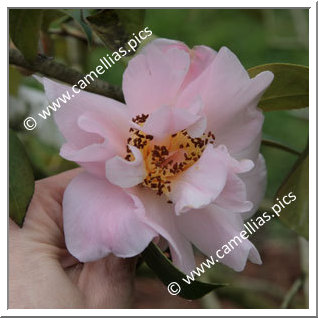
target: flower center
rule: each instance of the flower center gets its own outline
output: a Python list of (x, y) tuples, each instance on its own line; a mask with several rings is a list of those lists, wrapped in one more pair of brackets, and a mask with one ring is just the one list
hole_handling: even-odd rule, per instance
[[(135, 159), (128, 145), (134, 146), (140, 150), (143, 156), (144, 161), (147, 173), (146, 177), (143, 181), (143, 185), (150, 188), (155, 191), (158, 195), (167, 194), (171, 191), (171, 180), (176, 177), (195, 163), (200, 158), (208, 143), (214, 144), (215, 137), (212, 132), (204, 133), (200, 138), (192, 138), (185, 129), (169, 136), (159, 144), (155, 144), (154, 137), (146, 134), (140, 130), (134, 128), (130, 128), (131, 135), (127, 140), (127, 154), (125, 159), (129, 161), (134, 161)], [(143, 114), (133, 118), (133, 121), (141, 126), (142, 126), (148, 117), (149, 116)]]

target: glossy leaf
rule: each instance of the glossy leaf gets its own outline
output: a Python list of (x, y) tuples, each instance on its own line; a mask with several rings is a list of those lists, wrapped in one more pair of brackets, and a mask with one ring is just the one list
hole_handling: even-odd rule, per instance
[(296, 232), (308, 240), (309, 236), (309, 162), (308, 147), (302, 154), (291, 171), (282, 185), (279, 189), (277, 195), (278, 198), (281, 198), (291, 192), (296, 196), (296, 200), (291, 203), (290, 205), (286, 205), (280, 215), (280, 219), (283, 223)]
[[(143, 24), (145, 11), (144, 9), (104, 9), (93, 15), (89, 16), (86, 18), (89, 23), (94, 31), (109, 49), (117, 51), (121, 47), (126, 48), (128, 52), (127, 43), (129, 40), (134, 38), (133, 33), (137, 34), (143, 28)], [(132, 54), (135, 52), (129, 52)]]
[(304, 66), (291, 64), (274, 63), (272, 64), (267, 64), (254, 67), (248, 70), (250, 77), (254, 77), (261, 72), (269, 70), (274, 73), (274, 79), (270, 87), (266, 91), (260, 100), (259, 107), (265, 111), (282, 110), (294, 109), (308, 107), (309, 105), (309, 68)]
[(20, 227), (22, 227), (28, 206), (32, 197), (34, 190), (34, 178), (32, 168), (23, 146), (23, 145), (14, 132), (11, 129), (9, 132), (9, 212), (10, 218), (16, 222)]
[(197, 299), (202, 297), (206, 294), (210, 292), (219, 287), (225, 286), (225, 284), (211, 284), (200, 282), (195, 280), (190, 284), (188, 284), (182, 280), (182, 277), (186, 279), (186, 275), (176, 268), (172, 263), (161, 251), (155, 244), (151, 243), (142, 254), (147, 264), (156, 274), (161, 281), (167, 286), (171, 283), (174, 282), (178, 283), (181, 289), (178, 295), (179, 296), (186, 299)]
[(43, 9), (9, 9), (9, 31), (11, 39), (15, 45), (29, 62), (32, 62), (35, 58), (37, 54), (38, 50), (38, 45), (43, 14)]

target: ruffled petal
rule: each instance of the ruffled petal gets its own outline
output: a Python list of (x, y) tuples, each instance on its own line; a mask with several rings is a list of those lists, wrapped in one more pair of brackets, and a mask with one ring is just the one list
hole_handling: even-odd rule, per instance
[(149, 47), (154, 46), (164, 53), (165, 53), (173, 48), (177, 48), (186, 52), (189, 52), (189, 47), (188, 49), (187, 45), (180, 41), (163, 38), (159, 38), (152, 41), (152, 42), (143, 48), (143, 52), (146, 53)]
[(235, 55), (229, 49), (222, 47), (208, 68), (204, 71), (193, 81), (188, 85), (178, 100), (177, 107), (187, 108), (192, 103), (193, 99), (200, 95), (205, 106), (204, 110), (208, 121), (207, 128), (213, 132), (216, 137), (216, 144), (225, 144), (228, 148), (231, 154), (238, 153), (247, 147), (253, 142), (255, 137), (260, 133), (263, 122), (263, 116), (257, 105), (263, 93), (271, 83), (273, 79), (273, 74), (267, 71), (259, 74), (254, 78), (250, 79), (248, 74)]
[(143, 157), (139, 149), (133, 146), (129, 145), (129, 149), (130, 149), (134, 157), (134, 161), (129, 161), (119, 156), (114, 157), (106, 162), (106, 176), (109, 181), (113, 184), (119, 186), (123, 188), (129, 188), (137, 185), (142, 182), (146, 176), (146, 172)]
[[(176, 49), (182, 50), (186, 52), (190, 55), (191, 63), (187, 74), (182, 84), (181, 90), (183, 89), (196, 78), (210, 65), (217, 54), (215, 50), (203, 45), (193, 47), (193, 49), (189, 49), (183, 42), (167, 39), (161, 38), (153, 41), (150, 45), (154, 45), (158, 48), (164, 53), (173, 48), (178, 48)], [(143, 49), (146, 51), (148, 46)]]
[(238, 160), (244, 159), (248, 159), (253, 161), (255, 164), (258, 159), (259, 154), (260, 150), (261, 141), (262, 137), (262, 133), (260, 130), (260, 133), (254, 137), (254, 139), (246, 148), (242, 149), (238, 152), (232, 154), (232, 156)]
[[(225, 195), (228, 191), (226, 187), (228, 180), (232, 180), (230, 174), (239, 173), (251, 170), (254, 164), (248, 160), (244, 160), (239, 162), (229, 156), (229, 154), (224, 146), (215, 148), (211, 145), (208, 145), (204, 151), (200, 159), (192, 166), (184, 172), (175, 180), (173, 180), (170, 196), (175, 205), (176, 215), (187, 211), (190, 209), (197, 209), (208, 205), (218, 198), (223, 190)], [(224, 197), (224, 195), (220, 198), (221, 202), (227, 198), (232, 201), (234, 197)], [(227, 186), (233, 189), (231, 185)]]
[(213, 61), (217, 54), (218, 53), (214, 50), (206, 46), (200, 45), (202, 46), (195, 46), (191, 51), (190, 49), (191, 62), (189, 70), (185, 79), (182, 85), (181, 90), (185, 89), (186, 88), (188, 84), (192, 82), (206, 70)]
[(228, 174), (226, 184), (219, 196), (216, 199), (213, 204), (223, 209), (228, 212), (240, 213), (250, 211), (253, 207), (253, 203), (247, 199), (247, 195), (246, 186), (242, 179), (235, 174)]
[(110, 151), (106, 141), (102, 142), (104, 143), (92, 144), (87, 146), (83, 148), (79, 149), (75, 147), (70, 143), (66, 143), (61, 147), (60, 151), (60, 155), (64, 158), (68, 160), (73, 161), (77, 163), (83, 167), (89, 172), (94, 174), (99, 177), (105, 176), (105, 161), (109, 157), (115, 156), (117, 154), (111, 149)]
[(163, 196), (158, 196), (151, 190), (144, 188), (138, 188), (128, 189), (135, 201), (135, 205), (139, 207), (139, 211), (143, 211), (141, 218), (143, 218), (149, 227), (150, 227), (168, 241), (172, 256), (173, 262), (178, 268), (186, 273), (188, 273), (195, 268), (195, 261), (192, 246), (179, 230), (177, 226), (177, 219), (173, 210), (173, 206), (167, 202), (167, 198)]
[(151, 228), (139, 217), (141, 214), (130, 196), (118, 187), (112, 185), (105, 179), (101, 179), (85, 172), (75, 177), (71, 182), (64, 193), (63, 204), (63, 215), (64, 229), (66, 245), (70, 253), (82, 262), (94, 261), (104, 257), (110, 253), (112, 253), (119, 257), (131, 257), (140, 253), (145, 249), (152, 239), (158, 235), (155, 231)]
[[(221, 252), (218, 254), (221, 256), (226, 255), (222, 258), (219, 258), (219, 261), (237, 271), (241, 271), (244, 269), (247, 259), (257, 264), (261, 264), (261, 260), (259, 254), (253, 244), (247, 239), (240, 239), (236, 238), (243, 229), (243, 223), (240, 215), (233, 213), (225, 213), (214, 207), (208, 207), (204, 209), (190, 211), (178, 216), (178, 227), (183, 234), (200, 250), (207, 256), (212, 256), (215, 260), (217, 257), (216, 253), (220, 248)], [(225, 254), (225, 245), (229, 246), (228, 242), (235, 239), (237, 243), (231, 241), (231, 245), (234, 248), (227, 254)]]
[(188, 111), (183, 109), (179, 109), (168, 106), (163, 106), (151, 114), (143, 126), (138, 128), (147, 134), (154, 136), (155, 140), (159, 141), (164, 139), (169, 136), (178, 132), (186, 128), (188, 132), (194, 138), (202, 135), (205, 130), (206, 126), (206, 121), (204, 116), (198, 114), (200, 110), (199, 108)]
[(246, 191), (247, 195), (245, 198), (253, 203), (253, 208), (246, 213), (242, 214), (245, 220), (253, 215), (257, 210), (265, 194), (267, 182), (267, 172), (265, 160), (260, 153), (255, 166), (252, 170), (246, 173), (241, 174), (240, 177), (246, 186)]
[[(127, 136), (130, 128), (127, 107), (123, 104), (111, 99), (98, 95), (82, 91), (75, 95), (70, 87), (45, 78), (43, 78), (43, 83), (47, 97), (51, 104), (69, 92), (70, 96), (74, 96), (64, 104), (60, 101), (60, 107), (54, 113), (55, 120), (60, 130), (64, 136), (67, 142), (61, 153), (62, 156), (69, 160), (73, 160), (85, 167), (88, 170), (101, 176), (105, 174), (105, 160), (117, 154), (123, 154), (125, 151)], [(94, 147), (94, 152), (91, 151)], [(96, 158), (93, 157), (96, 153)]]
[(153, 41), (142, 50), (137, 56), (130, 60), (123, 77), (123, 90), (127, 106), (132, 117), (139, 114), (150, 114), (161, 106), (166, 105), (173, 105), (175, 98), (188, 71), (190, 63), (190, 58), (187, 52), (176, 47), (170, 47), (166, 51), (162, 51)]

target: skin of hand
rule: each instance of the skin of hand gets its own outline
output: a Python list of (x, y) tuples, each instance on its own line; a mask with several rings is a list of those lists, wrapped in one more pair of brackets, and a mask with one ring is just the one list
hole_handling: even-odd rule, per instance
[(69, 254), (66, 248), (63, 234), (62, 205), (63, 193), (68, 183), (82, 170), (75, 169), (36, 182), (34, 195), (28, 209), (23, 227), (19, 228), (10, 218), (9, 231), (9, 308), (130, 308), (133, 294), (133, 286), (136, 258), (123, 259), (110, 255), (98, 261), (86, 263), (81, 263)]

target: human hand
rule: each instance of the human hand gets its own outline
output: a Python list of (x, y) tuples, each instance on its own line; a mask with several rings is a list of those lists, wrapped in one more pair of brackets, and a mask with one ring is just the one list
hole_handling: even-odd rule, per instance
[(23, 228), (19, 228), (10, 218), (9, 231), (9, 308), (125, 308), (129, 307), (132, 299), (133, 285), (136, 258), (121, 259), (111, 255), (101, 260), (83, 264), (69, 254), (65, 246), (62, 216), (62, 200), (64, 191), (68, 183), (82, 170), (75, 169), (36, 182), (34, 195), (27, 212)]

